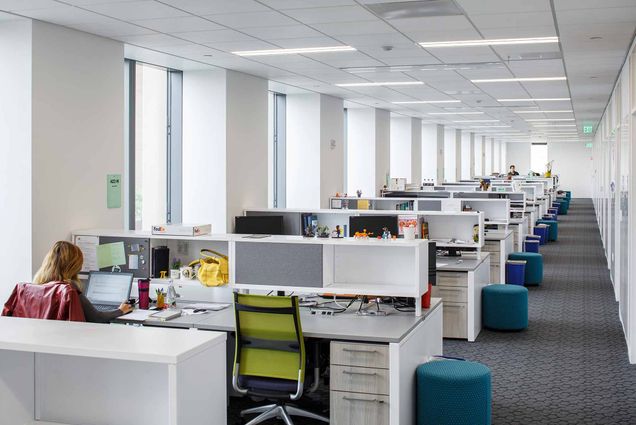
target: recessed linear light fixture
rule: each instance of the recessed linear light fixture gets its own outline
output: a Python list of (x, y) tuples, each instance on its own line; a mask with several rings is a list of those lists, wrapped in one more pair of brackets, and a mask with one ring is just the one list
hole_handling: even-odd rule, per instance
[(394, 82), (376, 82), (354, 83), (347, 83), (335, 84), (336, 86), (341, 87), (364, 87), (387, 86), (398, 86), (419, 85), (423, 85), (425, 82), (417, 81), (398, 81)]
[(571, 99), (568, 97), (566, 98), (529, 98), (507, 99), (497, 99), (498, 102), (530, 102), (551, 101), (568, 101)]
[(504, 125), (488, 125), (484, 126), (470, 126), (470, 128), (509, 128), (512, 126)]
[(476, 119), (478, 120), (456, 120), (452, 122), (455, 123), (476, 123), (485, 122), (483, 123), (492, 122), (500, 122), (500, 120), (492, 119), (486, 119), (482, 120)]
[(279, 55), (302, 54), (318, 53), (339, 52), (345, 52), (356, 51), (356, 48), (349, 46), (334, 46), (330, 47), (321, 47), (299, 48), (291, 48), (269, 49), (245, 51), (235, 51), (230, 53), (240, 56), (250, 57), (251, 56), (262, 56)]
[(513, 111), (514, 113), (519, 114), (526, 114), (545, 113), (571, 113), (574, 111), (572, 110), (528, 110), (526, 111)]
[(558, 37), (535, 37), (533, 38), (523, 38), (501, 39), (490, 39), (453, 41), (431, 42), (422, 42), (418, 43), (421, 47), (428, 48), (455, 47), (487, 46), (506, 45), (533, 44), (558, 43), (559, 39)]
[(573, 118), (555, 118), (553, 119), (547, 118), (545, 119), (528, 119), (524, 121), (529, 122), (545, 122), (566, 121), (575, 121), (575, 119)]
[(510, 82), (536, 82), (559, 81), (564, 81), (568, 78), (564, 76), (560, 77), (532, 77), (510, 78), (506, 78), (484, 79), (474, 79), (469, 81), (475, 83), (487, 83)]
[(535, 124), (534, 127), (576, 127), (576, 125), (574, 124)]
[(403, 101), (391, 102), (394, 104), (438, 104), (457, 103), (461, 103), (461, 101), (459, 100), (424, 100), (422, 101)]
[(483, 112), (463, 112), (460, 111), (456, 112), (433, 112), (426, 114), (429, 115), (481, 115), (485, 113)]

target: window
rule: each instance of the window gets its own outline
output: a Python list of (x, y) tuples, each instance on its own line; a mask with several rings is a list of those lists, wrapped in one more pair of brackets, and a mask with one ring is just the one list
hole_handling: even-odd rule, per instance
[(269, 92), (269, 120), (270, 126), (269, 130), (272, 159), (270, 162), (271, 166), (271, 173), (272, 207), (277, 208), (284, 208), (286, 205), (286, 95), (274, 92)]
[(542, 173), (546, 171), (546, 166), (548, 162), (548, 151), (547, 144), (543, 143), (544, 144), (533, 143), (531, 146), (531, 169), (533, 172)]
[(151, 225), (163, 223), (181, 222), (182, 160), (181, 126), (182, 120), (182, 72), (128, 60), (126, 60), (126, 70), (127, 120), (128, 127), (126, 157), (128, 173), (127, 200), (128, 213), (127, 228), (139, 230), (149, 230)]

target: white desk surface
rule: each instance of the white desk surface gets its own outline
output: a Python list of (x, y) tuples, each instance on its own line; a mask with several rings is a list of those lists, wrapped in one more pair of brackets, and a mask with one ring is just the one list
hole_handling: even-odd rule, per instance
[(503, 240), (507, 238), (513, 233), (512, 230), (507, 230), (505, 231), (489, 231), (484, 234), (485, 240), (492, 241)]
[[(442, 304), (441, 299), (435, 298), (431, 300), (431, 308), (422, 310), (422, 316), (418, 317), (411, 313), (398, 312), (389, 305), (380, 308), (389, 312), (389, 316), (360, 316), (356, 314), (357, 304), (352, 305), (347, 312), (328, 316), (311, 315), (308, 308), (301, 308), (301, 320), (304, 337), (386, 343), (399, 342), (415, 327)], [(148, 321), (143, 322), (143, 326), (151, 326), (172, 327), (171, 322), (181, 319), (176, 327), (193, 327), (201, 330), (212, 331), (233, 332), (235, 328), (235, 320), (233, 307), (219, 311), (215, 311), (200, 315), (183, 316), (166, 322)], [(126, 320), (124, 316), (116, 321)]]
[(0, 317), (0, 350), (8, 350), (52, 354), (158, 363), (176, 364), (208, 348), (225, 342), (227, 334), (220, 332), (185, 332), (173, 329), (165, 329), (146, 327), (119, 326), (115, 325), (5, 317)]
[[(475, 270), (490, 256), (490, 252), (481, 252), (480, 254), (471, 256), (452, 257), (444, 256), (440, 256), (436, 257), (437, 267), (438, 272), (450, 271), (459, 272), (471, 272)], [(445, 264), (442, 266), (439, 264)]]

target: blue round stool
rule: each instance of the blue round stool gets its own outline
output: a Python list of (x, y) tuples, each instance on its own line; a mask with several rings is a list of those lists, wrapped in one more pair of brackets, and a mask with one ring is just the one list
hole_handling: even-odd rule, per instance
[(489, 368), (479, 363), (456, 360), (440, 360), (425, 363), (419, 366), (416, 371), (417, 389), (417, 425), (491, 425), (491, 373)]
[(542, 225), (538, 225), (534, 227), (533, 228), (533, 234), (537, 236), (540, 236), (540, 245), (544, 245), (547, 244), (548, 240), (548, 235), (549, 229), (547, 225), (543, 226)]
[(525, 276), (525, 285), (532, 286), (541, 285), (543, 278), (543, 259), (541, 253), (523, 252), (516, 252), (508, 255), (508, 259), (511, 260), (526, 261)]
[(528, 292), (527, 288), (516, 285), (510, 285), (492, 284), (482, 288), (482, 320), (484, 327), (497, 330), (521, 330), (527, 328), (528, 324)]
[(548, 230), (548, 240), (551, 241), (556, 241), (558, 238), (558, 223), (556, 220), (552, 220), (540, 219), (541, 220), (537, 220), (537, 224), (545, 224), (550, 226)]

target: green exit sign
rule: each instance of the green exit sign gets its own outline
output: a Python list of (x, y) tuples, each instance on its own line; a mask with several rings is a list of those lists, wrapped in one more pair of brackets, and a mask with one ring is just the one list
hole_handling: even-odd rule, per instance
[(593, 125), (583, 125), (582, 130), (583, 130), (583, 134), (592, 134), (593, 132)]
[(593, 146), (593, 144), (591, 143), (586, 143), (586, 148), (592, 148)]

